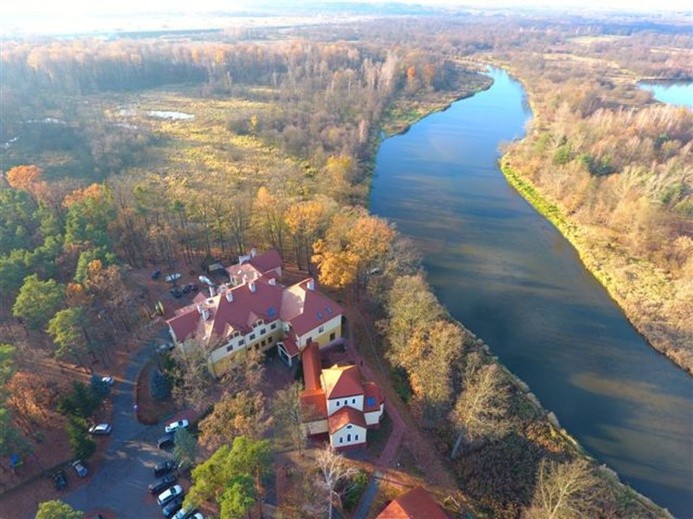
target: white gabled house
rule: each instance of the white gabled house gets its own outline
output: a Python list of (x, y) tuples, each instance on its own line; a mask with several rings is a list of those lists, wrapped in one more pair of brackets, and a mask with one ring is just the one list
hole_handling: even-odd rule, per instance
[(314, 280), (310, 277), (286, 289), (277, 280), (281, 274), (282, 262), (276, 250), (258, 256), (253, 248), (250, 255), (240, 258), (239, 264), (226, 268), (232, 282), (220, 286), (213, 295), (197, 294), (191, 305), (178, 309), (173, 317), (167, 320), (171, 336), (179, 347), (187, 340), (194, 340), (207, 351), (210, 370), (217, 377), (229, 370), (232, 365), (234, 355), (251, 350), (266, 351), (276, 346), (280, 357), (291, 366), (309, 342), (313, 341), (323, 347), (342, 337), (342, 308), (326, 296), (317, 291)]
[(341, 449), (366, 444), (368, 429), (379, 425), (384, 411), (384, 399), (377, 385), (373, 382), (365, 381), (358, 366), (352, 365), (340, 366), (336, 365), (325, 369), (321, 368), (319, 344), (310, 342), (302, 353), (302, 359), (305, 388), (300, 395), (304, 429), (307, 436), (328, 435), (332, 448)]

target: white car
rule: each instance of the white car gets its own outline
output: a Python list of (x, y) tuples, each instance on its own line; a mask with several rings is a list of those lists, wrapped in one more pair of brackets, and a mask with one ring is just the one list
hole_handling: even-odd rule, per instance
[(109, 385), (113, 385), (115, 381), (113, 377), (111, 376), (103, 376), (101, 379), (102, 382)]
[(166, 425), (165, 428), (165, 433), (169, 434), (174, 433), (177, 429), (182, 428), (187, 428), (189, 425), (189, 421), (185, 419), (183, 419)]
[(183, 494), (183, 490), (180, 485), (176, 485), (172, 487), (159, 494), (157, 501), (160, 506), (164, 506), (169, 502), (175, 497)]
[(106, 435), (110, 434), (112, 427), (109, 423), (102, 423), (100, 424), (91, 426), (88, 430), (90, 434), (97, 435)]

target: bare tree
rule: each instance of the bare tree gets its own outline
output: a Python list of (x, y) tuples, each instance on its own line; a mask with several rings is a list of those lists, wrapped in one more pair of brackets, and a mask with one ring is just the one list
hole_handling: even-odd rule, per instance
[[(358, 472), (356, 467), (347, 464), (346, 460), (330, 446), (317, 452), (316, 459), (316, 463), (322, 478), (317, 485), (325, 492), (328, 508), (328, 519), (332, 518), (333, 509), (335, 501), (339, 502), (341, 498), (341, 493), (337, 491), (339, 484), (348, 481)], [(341, 491), (347, 491), (343, 487)]]
[(305, 442), (305, 436), (303, 432), (302, 425), (300, 394), (301, 389), (299, 383), (295, 382), (285, 388), (278, 391), (274, 397), (272, 407), (275, 423), (281, 430), (283, 435), (288, 435), (291, 439), (295, 448), (298, 448), (300, 455)]
[(460, 395), (450, 416), (459, 433), (451, 454), (451, 459), (455, 459), (463, 442), (473, 443), (485, 438), (502, 436), (508, 429), (510, 423), (506, 420), (509, 398), (506, 384), (501, 370), (497, 364), (483, 364), (480, 355), (474, 353), (469, 356), (464, 376), (464, 389)]
[(211, 392), (214, 385), (214, 379), (209, 370), (206, 352), (202, 348), (195, 340), (187, 340), (175, 354), (176, 366), (174, 370), (174, 378), (175, 382), (173, 390), (173, 398), (185, 405), (201, 410), (208, 406), (211, 402)]
[(568, 519), (593, 516), (596, 509), (595, 502), (599, 492), (600, 480), (587, 460), (581, 459), (561, 463), (542, 459), (539, 467), (538, 480), (531, 508), (524, 513), (524, 517), (528, 519)]

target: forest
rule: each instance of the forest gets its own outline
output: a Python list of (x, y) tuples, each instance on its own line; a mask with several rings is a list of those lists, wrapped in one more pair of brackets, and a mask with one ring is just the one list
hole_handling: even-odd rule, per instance
[[(638, 78), (693, 78), (692, 37), (675, 24), (663, 30), (642, 29), (630, 21), (586, 24), (550, 18), (442, 18), (432, 17), (363, 21), (357, 26), (255, 31), (245, 39), (223, 33), (200, 41), (157, 37), (5, 42), (0, 52), (0, 293), (0, 378), (0, 456), (41, 449), (37, 429), (59, 420), (75, 454), (85, 457), (92, 452), (85, 426), (101, 400), (90, 400), (87, 388), (31, 368), (71, 363), (91, 374), (96, 361), (107, 365), (128, 342), (136, 342), (153, 329), (150, 309), (159, 297), (144, 282), (153, 268), (200, 270), (215, 260), (229, 264), (251, 247), (276, 248), (295, 269), (317, 274), (324, 289), (368, 314), (368, 328), (377, 336), (378, 354), (407, 410), (424, 433), (432, 436), (438, 455), (466, 509), (486, 517), (567, 517), (570, 511), (606, 517), (657, 517), (664, 513), (589, 460), (528, 398), (526, 389), (495, 360), (488, 348), (439, 304), (426, 281), (418, 251), (386, 221), (369, 214), (366, 206), (373, 157), (384, 131), (405, 131), (410, 122), (490, 85), (483, 71), (488, 62), (509, 68), (527, 88), (535, 118), (526, 139), (509, 145), (502, 163), (519, 185), (538, 192), (574, 236), (587, 266), (595, 272), (648, 341), (686, 370), (693, 369), (693, 327), (687, 314), (693, 303), (693, 254), (691, 186), (692, 112), (654, 103), (650, 94), (636, 88)], [(188, 499), (196, 505), (214, 502), (224, 517), (244, 516), (262, 493), (256, 474), (270, 474), (271, 416), (280, 428), (292, 394), (279, 395), (275, 404), (240, 390), (260, 384), (255, 364), (223, 380), (224, 394), (215, 407), (210, 397), (214, 383), (192, 365), (170, 368), (174, 398), (211, 412), (200, 424), (200, 450), (185, 455), (195, 483)], [(286, 517), (322, 516), (323, 486), (283, 510)], [(236, 494), (219, 496), (230, 480), (247, 501), (237, 510)], [(570, 492), (562, 487), (567, 472), (580, 481)], [(236, 427), (224, 433), (218, 422), (232, 420)], [(255, 468), (241, 471), (238, 459)]]

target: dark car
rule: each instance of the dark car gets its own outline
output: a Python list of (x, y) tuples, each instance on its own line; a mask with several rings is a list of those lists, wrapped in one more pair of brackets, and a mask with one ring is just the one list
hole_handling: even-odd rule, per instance
[(161, 270), (156, 270), (151, 273), (151, 278), (155, 280), (160, 278), (161, 274)]
[(150, 493), (154, 494), (158, 494), (162, 492), (171, 486), (175, 483), (177, 479), (175, 475), (170, 474), (163, 477), (152, 482), (148, 487)]
[(174, 446), (174, 440), (173, 435), (168, 434), (161, 437), (157, 440), (157, 445), (159, 449), (166, 449)]
[(61, 470), (52, 475), (54, 481), (55, 487), (58, 491), (64, 489), (67, 485), (67, 479), (64, 470)]
[(170, 289), (170, 293), (177, 299), (182, 297), (183, 293), (178, 287), (177, 287)]
[(79, 477), (82, 478), (86, 477), (88, 473), (88, 471), (86, 467), (81, 460), (77, 460), (71, 463), (71, 464), (73, 468)]
[(155, 466), (153, 470), (155, 477), (160, 477), (170, 472), (176, 468), (176, 462), (169, 460), (160, 463)]
[(183, 496), (178, 496), (173, 498), (169, 503), (162, 507), (162, 515), (166, 518), (170, 518), (177, 512), (181, 509), (184, 500)]

